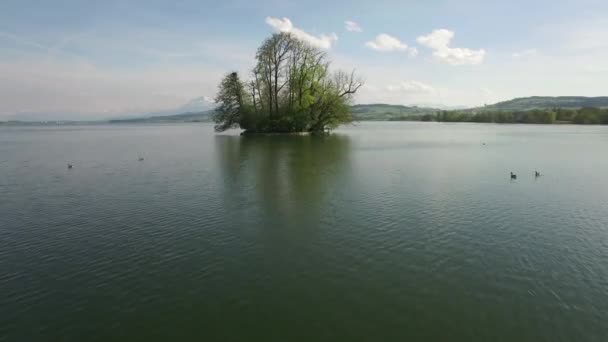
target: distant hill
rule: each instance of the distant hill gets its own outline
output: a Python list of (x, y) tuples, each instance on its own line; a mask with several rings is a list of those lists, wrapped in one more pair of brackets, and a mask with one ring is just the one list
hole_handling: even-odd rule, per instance
[[(483, 107), (460, 110), (466, 112), (476, 112), (480, 110), (489, 111), (525, 111), (538, 109), (564, 108), (573, 109), (587, 107), (593, 107), (608, 108), (608, 97), (535, 97), (517, 98), (512, 100), (501, 102)], [(441, 109), (425, 107), (384, 104), (358, 104), (351, 107), (353, 118), (357, 121), (387, 121), (405, 119), (409, 119), (429, 115), (434, 115)], [(207, 122), (212, 121), (213, 110), (208, 110), (197, 112), (190, 112), (172, 115), (149, 116), (136, 118), (109, 120), (112, 123), (149, 123), (192, 122)]]
[(164, 123), (187, 122), (207, 122), (211, 121), (214, 110), (208, 110), (201, 112), (190, 112), (173, 115), (156, 116), (124, 119), (119, 119), (109, 120), (109, 123)]
[(428, 114), (435, 114), (439, 109), (413, 106), (394, 105), (386, 104), (360, 104), (351, 106), (353, 118), (360, 121), (371, 120), (392, 120), (405, 117), (414, 116), (420, 116)]
[(573, 96), (551, 97), (545, 97), (535, 96), (533, 97), (517, 98), (512, 100), (501, 102), (476, 109), (503, 111), (525, 111), (539, 109), (549, 109), (553, 108), (572, 109), (577, 109), (587, 107), (608, 108), (608, 97), (587, 97)]

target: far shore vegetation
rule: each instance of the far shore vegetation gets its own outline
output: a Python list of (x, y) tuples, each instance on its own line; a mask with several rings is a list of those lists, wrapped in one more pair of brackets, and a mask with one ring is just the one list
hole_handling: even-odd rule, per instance
[(449, 122), (497, 123), (518, 123), (541, 124), (567, 123), (578, 124), (589, 124), (593, 125), (601, 124), (605, 125), (608, 124), (608, 108), (593, 108), (592, 107), (577, 109), (563, 109), (559, 108), (549, 109), (539, 109), (524, 111), (480, 111), (476, 112), (464, 111), (438, 111), (434, 114), (400, 116), (391, 118), (390, 121), (426, 121)]
[(232, 128), (241, 128), (247, 133), (323, 133), (344, 123), (352, 121), (351, 108), (353, 96), (364, 83), (356, 77), (354, 72), (330, 71), (328, 58), (323, 51), (297, 39), (289, 33), (277, 33), (265, 40), (256, 53), (256, 64), (252, 71), (250, 79), (246, 81), (236, 72), (229, 72), (220, 83), (216, 102), (218, 106), (213, 117), (216, 131), (222, 131)]

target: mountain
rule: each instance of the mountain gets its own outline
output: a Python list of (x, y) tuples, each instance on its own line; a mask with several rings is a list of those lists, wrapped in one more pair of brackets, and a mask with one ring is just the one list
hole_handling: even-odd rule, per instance
[(158, 123), (181, 122), (207, 122), (212, 120), (212, 116), (216, 106), (215, 102), (210, 97), (202, 96), (191, 100), (185, 104), (175, 109), (149, 113), (145, 115), (125, 118), (117, 118), (108, 121), (111, 123)]
[[(29, 122), (39, 124), (47, 122), (51, 124), (59, 122), (66, 123), (86, 122), (91, 121), (100, 122), (128, 120), (139, 120), (143, 118), (160, 117), (188, 114), (183, 116), (206, 113), (215, 109), (216, 105), (213, 99), (206, 96), (202, 96), (190, 100), (182, 105), (167, 109), (148, 112), (136, 110), (130, 110), (112, 114), (104, 113), (91, 113), (85, 114), (77, 112), (21, 112), (6, 114), (0, 113), (0, 122), (6, 123), (11, 122), (15, 123), (22, 122), (26, 123)], [(183, 117), (178, 119), (183, 120)]]
[(109, 120), (109, 123), (165, 123), (188, 122), (207, 122), (211, 121), (214, 110), (206, 110), (208, 111), (196, 112), (190, 112), (172, 115), (153, 116), (141, 117), (137, 118), (117, 119)]
[(206, 112), (215, 109), (216, 105), (214, 100), (206, 96), (202, 96), (191, 100), (187, 103), (180, 107), (176, 109), (177, 114), (180, 113), (189, 113)]
[(351, 112), (355, 120), (363, 121), (368, 120), (391, 120), (411, 116), (420, 116), (428, 114), (435, 114), (439, 109), (424, 107), (383, 104), (359, 104), (351, 107), (352, 111)]
[(186, 117), (189, 115), (205, 113), (209, 112), (215, 109), (216, 105), (212, 99), (206, 96), (202, 96), (193, 99), (181, 106), (173, 109), (152, 112), (150, 113), (135, 115), (131, 115), (127, 117), (121, 117), (110, 120), (110, 121), (129, 120), (139, 120), (145, 118), (156, 118), (159, 120), (163, 120), (174, 121), (181, 120), (181, 117), (174, 120), (169, 119), (170, 116), (179, 116)]
[(553, 108), (574, 109), (589, 107), (608, 108), (608, 97), (587, 97), (575, 96), (545, 97), (535, 96), (531, 97), (517, 98), (512, 100), (500, 102), (492, 105), (488, 105), (482, 108), (475, 108), (477, 109), (503, 111), (525, 111), (537, 109), (549, 109)]

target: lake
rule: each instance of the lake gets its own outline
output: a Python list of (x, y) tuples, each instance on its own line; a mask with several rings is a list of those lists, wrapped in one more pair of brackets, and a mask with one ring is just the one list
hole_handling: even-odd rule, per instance
[[(229, 341), (606, 341), (608, 329), (608, 126), (455, 124), (394, 122), (390, 123), (361, 123), (344, 127), (327, 137), (287, 136), (239, 136), (237, 132), (214, 134), (211, 124), (66, 126), (60, 127), (2, 127), (0, 131), (0, 341), (151, 341), (182, 340)], [(513, 182), (508, 175), (511, 171), (519, 176)]]

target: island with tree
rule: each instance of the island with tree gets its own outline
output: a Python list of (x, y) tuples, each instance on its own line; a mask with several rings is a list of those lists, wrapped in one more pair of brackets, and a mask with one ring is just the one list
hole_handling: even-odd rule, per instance
[(351, 121), (351, 107), (354, 95), (363, 84), (362, 80), (356, 77), (354, 70), (349, 73), (342, 71), (329, 71), (329, 61), (325, 52), (308, 44), (287, 33), (276, 33), (264, 41), (256, 53), (256, 64), (252, 71), (251, 80), (243, 81), (237, 72), (230, 72), (221, 81), (216, 99), (217, 107), (213, 118), (217, 132), (233, 128), (241, 128), (246, 133), (324, 133), (340, 125)]

